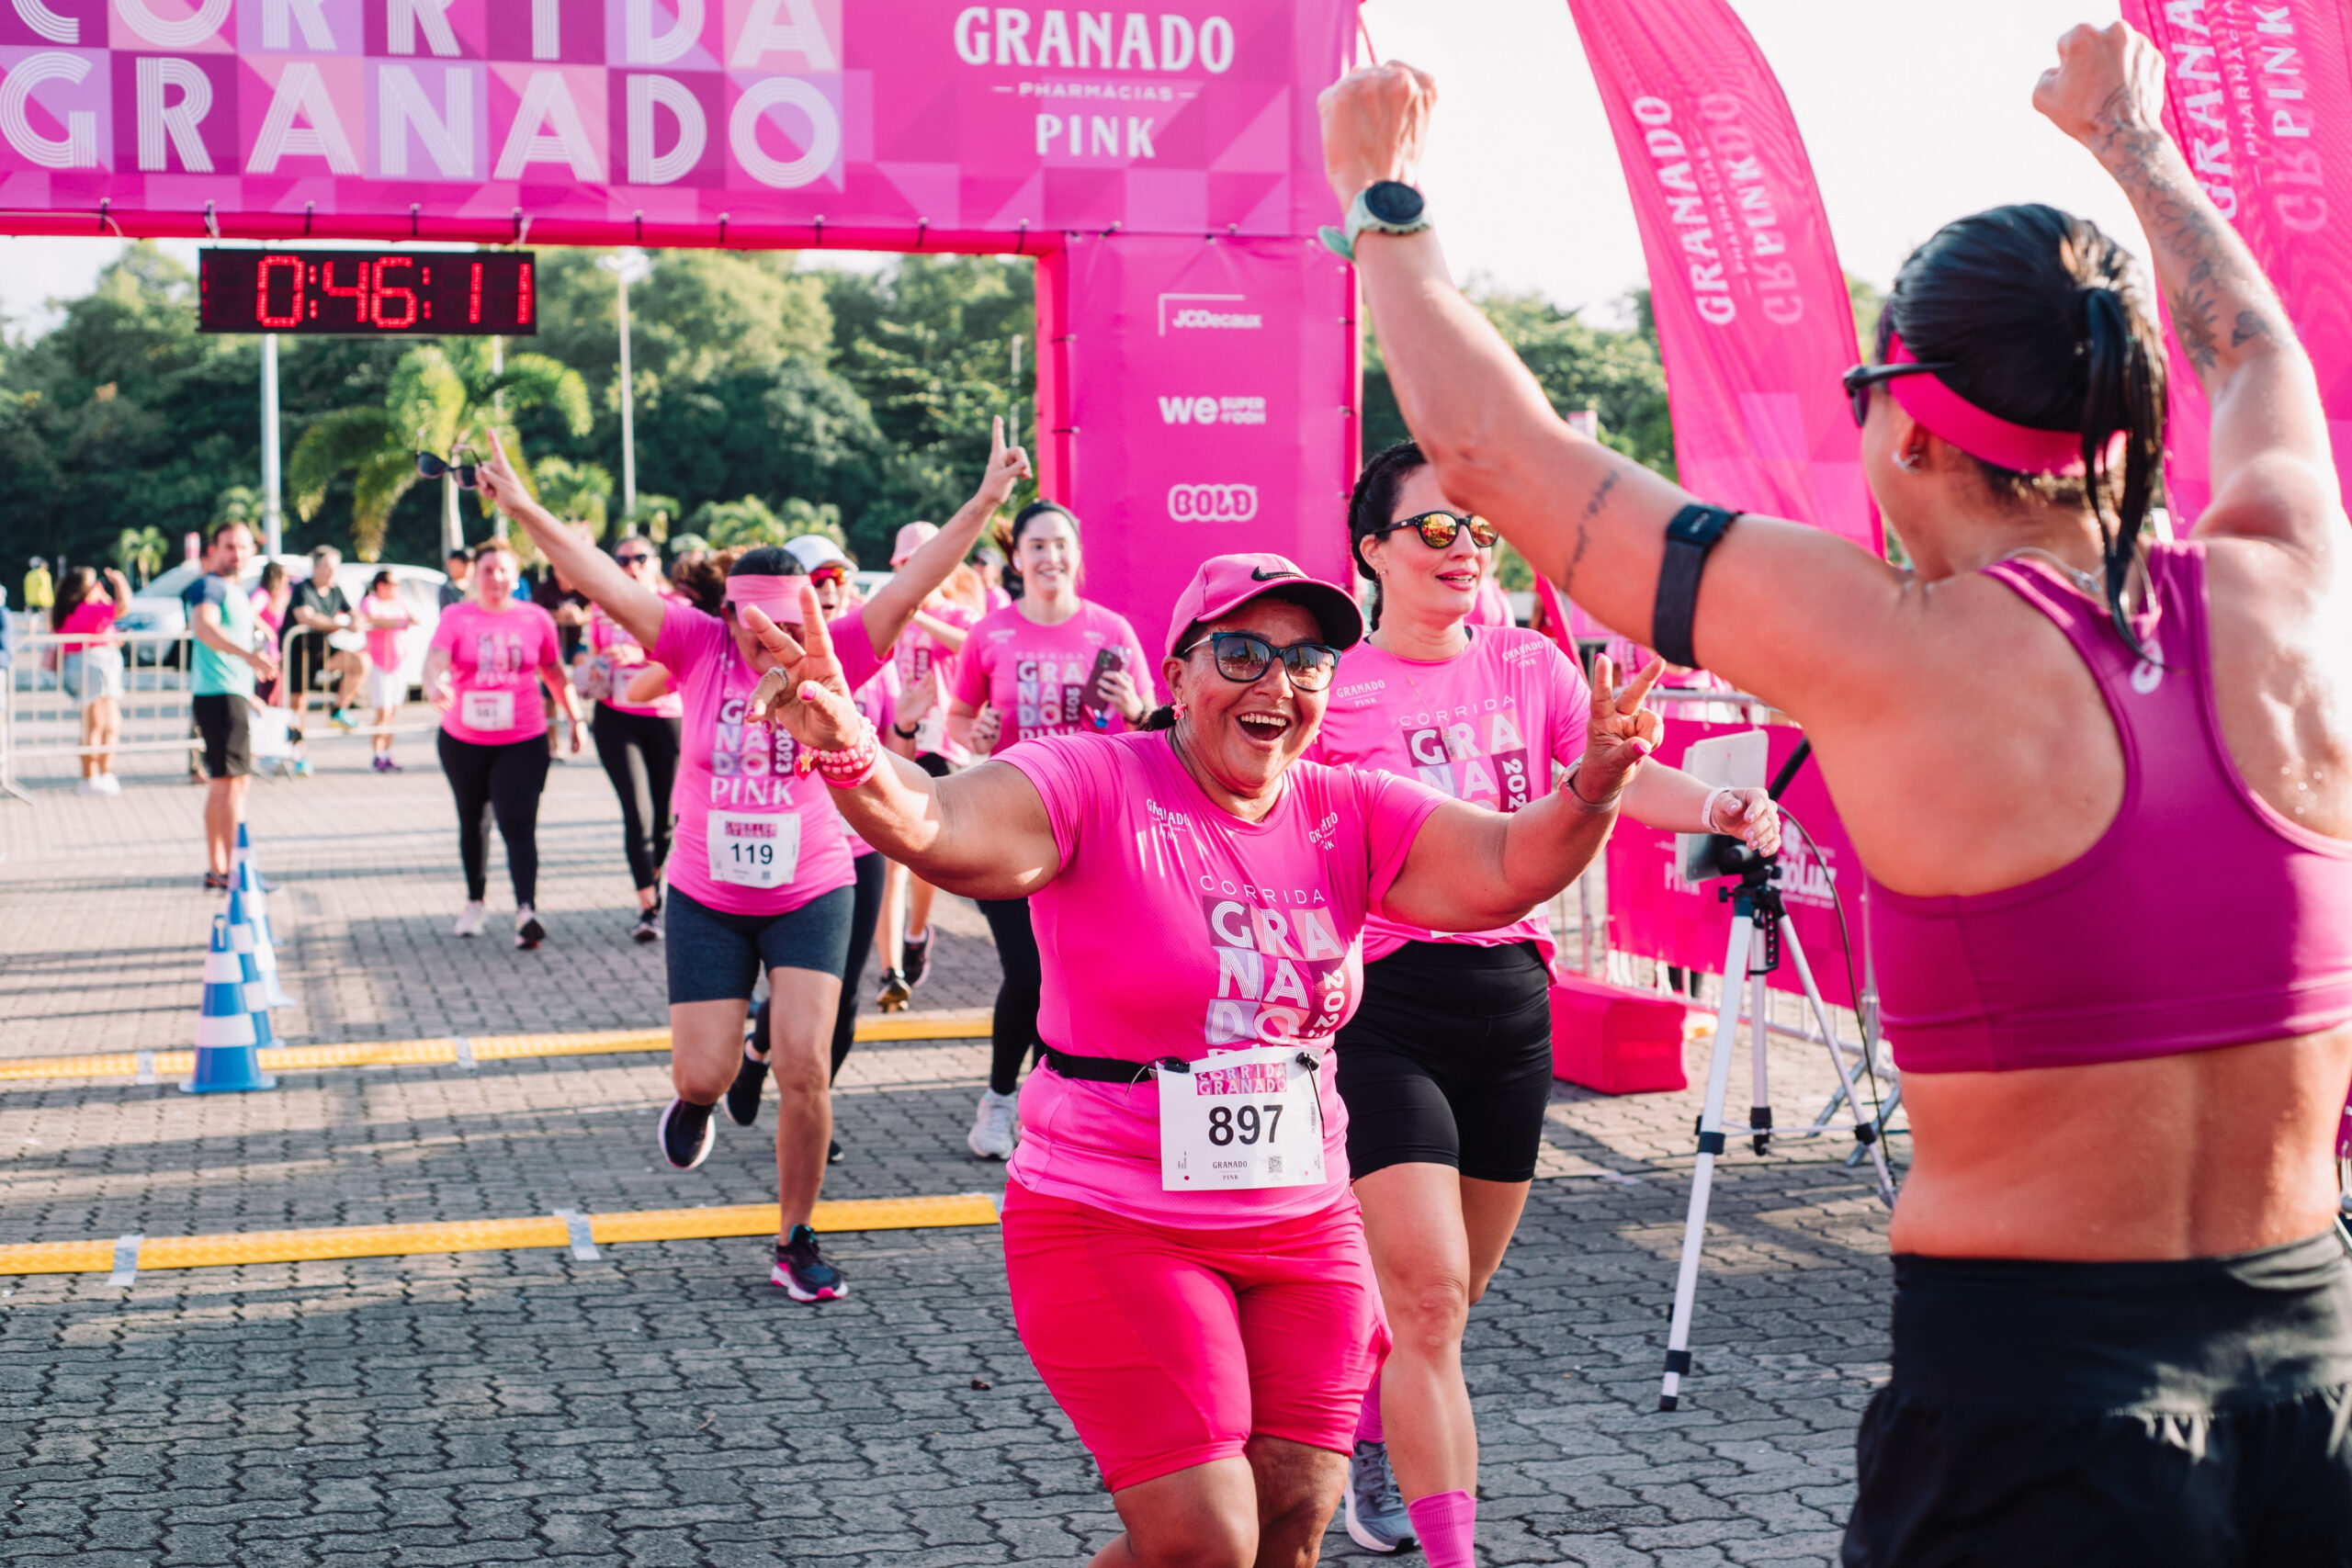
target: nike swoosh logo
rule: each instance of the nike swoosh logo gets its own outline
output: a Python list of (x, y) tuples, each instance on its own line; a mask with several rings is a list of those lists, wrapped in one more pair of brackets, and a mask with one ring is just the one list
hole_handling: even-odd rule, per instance
[(1261, 581), (1280, 579), (1302, 577), (1304, 573), (1292, 570), (1272, 570), (1260, 568), (1252, 570), (1252, 580)]

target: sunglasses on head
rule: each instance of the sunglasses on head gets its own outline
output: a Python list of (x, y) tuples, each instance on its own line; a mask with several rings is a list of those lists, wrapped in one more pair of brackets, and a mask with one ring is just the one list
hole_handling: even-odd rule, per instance
[(1841, 384), (1849, 399), (1854, 423), (1859, 429), (1866, 423), (1872, 387), (1899, 377), (1916, 374), (1934, 374), (1951, 368), (1951, 365), (1905, 362), (1900, 364), (1857, 365), (1847, 369), (1841, 376)]
[(440, 479), (446, 474), (455, 473), (459, 489), (472, 490), (477, 488), (478, 465), (470, 462), (456, 463), (429, 453), (421, 451), (416, 454), (415, 464), (418, 474), (427, 479)]
[(1339, 660), (1339, 651), (1324, 644), (1304, 641), (1278, 649), (1261, 635), (1246, 632), (1220, 632), (1211, 634), (1183, 649), (1180, 657), (1186, 657), (1204, 644), (1210, 647), (1219, 674), (1236, 683), (1251, 684), (1262, 678), (1279, 658), (1294, 688), (1306, 692), (1317, 692), (1328, 686)]
[(1437, 510), (1396, 521), (1371, 530), (1373, 536), (1382, 536), (1398, 530), (1409, 528), (1416, 530), (1425, 544), (1432, 549), (1447, 549), (1453, 545), (1462, 530), (1466, 527), (1475, 545), (1481, 548), (1492, 547), (1498, 541), (1498, 535), (1492, 525), (1482, 518)]

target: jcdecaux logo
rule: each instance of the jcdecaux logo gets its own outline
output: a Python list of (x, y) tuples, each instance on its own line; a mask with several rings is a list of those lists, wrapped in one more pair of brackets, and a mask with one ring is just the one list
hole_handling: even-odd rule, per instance
[(1179, 522), (1246, 522), (1254, 518), (1258, 510), (1258, 495), (1255, 486), (1242, 483), (1180, 483), (1170, 487), (1168, 499), (1170, 518)]

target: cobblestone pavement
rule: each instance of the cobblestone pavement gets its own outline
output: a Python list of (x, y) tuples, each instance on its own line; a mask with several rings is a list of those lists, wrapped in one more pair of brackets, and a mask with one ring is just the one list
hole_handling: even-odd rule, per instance
[[(555, 1249), (143, 1273), (127, 1292), (96, 1275), (0, 1278), (0, 1563), (115, 1565), (849, 1564), (1076, 1563), (1116, 1529), (1107, 1495), (1014, 1338), (994, 1233), (950, 1229), (833, 1237), (854, 1294), (821, 1310), (791, 1306), (768, 1287), (757, 1240), (615, 1245), (589, 1263)], [(1492, 1564), (1828, 1563), (1851, 1489), (1851, 1428), (1884, 1367), (1883, 1214), (1836, 1148), (1736, 1149), (1720, 1170), (1684, 1409), (1656, 1412), (1657, 1376), (1688, 1186), (1694, 1093), (1606, 1099), (1560, 1086), (1551, 1111), (1550, 1148), (1517, 1244), (1471, 1325), (1465, 1358), (1483, 1436), (1481, 1560)], [(754, 1202), (773, 1195), (768, 1132), (724, 1126), (712, 1159), (684, 1176), (658, 1165), (651, 1120), (669, 1093), (661, 1057), (605, 1057), (288, 1074), (274, 1094), (192, 1100), (167, 1088), (60, 1083), (0, 1090), (0, 1242)], [(348, 742), (328, 744), (311, 782), (256, 784), (254, 815), (297, 1007), (279, 1015), (292, 1038), (321, 1041), (639, 1026), (660, 1020), (659, 955), (629, 947), (615, 807), (592, 764), (556, 769), (541, 829), (551, 943), (534, 955), (447, 934), (458, 891), (447, 800), (435, 773), (375, 778)], [(156, 779), (109, 800), (37, 787), (34, 805), (0, 805), (0, 1056), (187, 1044), (210, 901), (198, 888), (197, 791)], [(962, 1148), (986, 1050), (982, 1042), (861, 1045), (838, 1092), (837, 1198), (996, 1190), (1003, 1177)], [(980, 1005), (994, 984), (985, 930), (967, 908), (948, 911), (929, 1007)], [(1819, 1105), (1828, 1072), (1817, 1051), (1775, 1046), (1782, 1122)], [(1335, 1529), (1326, 1556), (1361, 1556)]]

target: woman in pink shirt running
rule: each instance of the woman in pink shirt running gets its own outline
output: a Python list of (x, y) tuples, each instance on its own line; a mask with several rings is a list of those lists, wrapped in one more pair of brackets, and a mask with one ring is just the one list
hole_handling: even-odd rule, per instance
[(394, 573), (379, 570), (359, 606), (358, 618), (367, 637), (367, 662), (364, 684), (370, 711), (370, 736), (376, 772), (401, 772), (394, 759), (391, 728), (407, 697), (407, 681), (402, 669), (407, 635), (415, 618), (400, 593)]
[[(1012, 525), (1012, 547), (1025, 586), (1023, 596), (974, 624), (956, 659), (956, 682), (945, 732), (957, 744), (980, 754), (1039, 736), (1064, 734), (1116, 735), (1140, 721), (1148, 711), (1140, 638), (1121, 615), (1080, 597), (1082, 558), (1077, 517), (1057, 502), (1040, 500), (1022, 509)], [(978, 1157), (1002, 1159), (1012, 1155), (1016, 1135), (1018, 1078), (1024, 1060), (1037, 1042), (1042, 975), (1038, 945), (1024, 898), (1006, 897), (980, 901), (999, 953), (1003, 977), (994, 1006), (990, 1075), (967, 1143)]]
[[(1349, 1163), (1396, 1346), (1364, 1401), (1344, 1507), (1349, 1534), (1368, 1550), (1391, 1552), (1418, 1539), (1432, 1568), (1469, 1568), (1476, 1506), (1476, 1436), (1459, 1358), (1466, 1317), (1502, 1260), (1529, 1193), (1553, 1080), (1551, 931), (1543, 908), (1503, 930), (1439, 932), (1376, 916), (1366, 927), (1363, 1005), (1337, 1037), (1337, 1084), (1349, 1110)], [(1480, 807), (1513, 814), (1553, 792), (1555, 770), (1581, 758), (1590, 694), (1580, 669), (1543, 635), (1490, 619), (1492, 528), (1449, 502), (1418, 446), (1404, 441), (1374, 456), (1356, 484), (1347, 521), (1359, 573), (1374, 583), (1368, 640), (1348, 659), (1310, 757), (1328, 765), (1386, 770)], [(1777, 814), (1763, 789), (1717, 790), (1654, 760), (1626, 790), (1623, 813), (1655, 828), (1742, 834), (1768, 854), (1778, 848)]]
[[(656, 1137), (671, 1168), (689, 1171), (705, 1160), (715, 1138), (713, 1109), (724, 1096), (741, 1121), (752, 1119), (765, 1077), (775, 1077), (778, 1101), (775, 1143), (780, 1221), (770, 1280), (799, 1303), (828, 1301), (847, 1293), (841, 1270), (822, 1258), (808, 1222), (823, 1182), (831, 1137), (828, 1062), (854, 911), (854, 870), (849, 840), (828, 791), (810, 776), (795, 738), (764, 719), (751, 699), (775, 661), (753, 628), (802, 623), (804, 607), (862, 687), (877, 672), (917, 605), (950, 572), (1030, 467), (1023, 448), (1007, 446), (997, 420), (988, 468), (973, 498), (873, 600), (826, 623), (798, 561), (782, 546), (763, 546), (739, 555), (727, 569), (717, 615), (655, 592), (548, 513), (522, 488), (492, 434), (493, 457), (478, 470), (483, 494), (525, 527), (546, 558), (662, 665), (683, 701), (684, 723), (664, 928), (674, 1099), (660, 1116)], [(748, 1003), (763, 969), (773, 999), (766, 1039), (745, 1040)]]
[(978, 898), (1028, 897), (1046, 958), (1045, 1066), (1032, 1078), (1002, 1217), (1009, 1280), (1023, 1343), (1100, 1465), (1126, 1529), (1096, 1564), (1311, 1564), (1340, 1492), (1358, 1407), (1387, 1339), (1346, 1168), (1345, 1124), (1327, 1048), (1362, 989), (1358, 937), (1374, 912), (1428, 927), (1480, 930), (1509, 924), (1573, 879), (1607, 839), (1620, 792), (1658, 738), (1658, 720), (1641, 707), (1647, 682), (1592, 705), (1580, 795), (1554, 795), (1512, 816), (1477, 809), (1391, 773), (1306, 761), (1341, 651), (1363, 635), (1353, 599), (1275, 555), (1215, 557), (1178, 598), (1159, 669), (1176, 701), (1143, 733), (1046, 735), (944, 781), (890, 757), (854, 710), (835, 651), (812, 624), (808, 646), (761, 628), (779, 668), (762, 685), (862, 837), (944, 887)]

